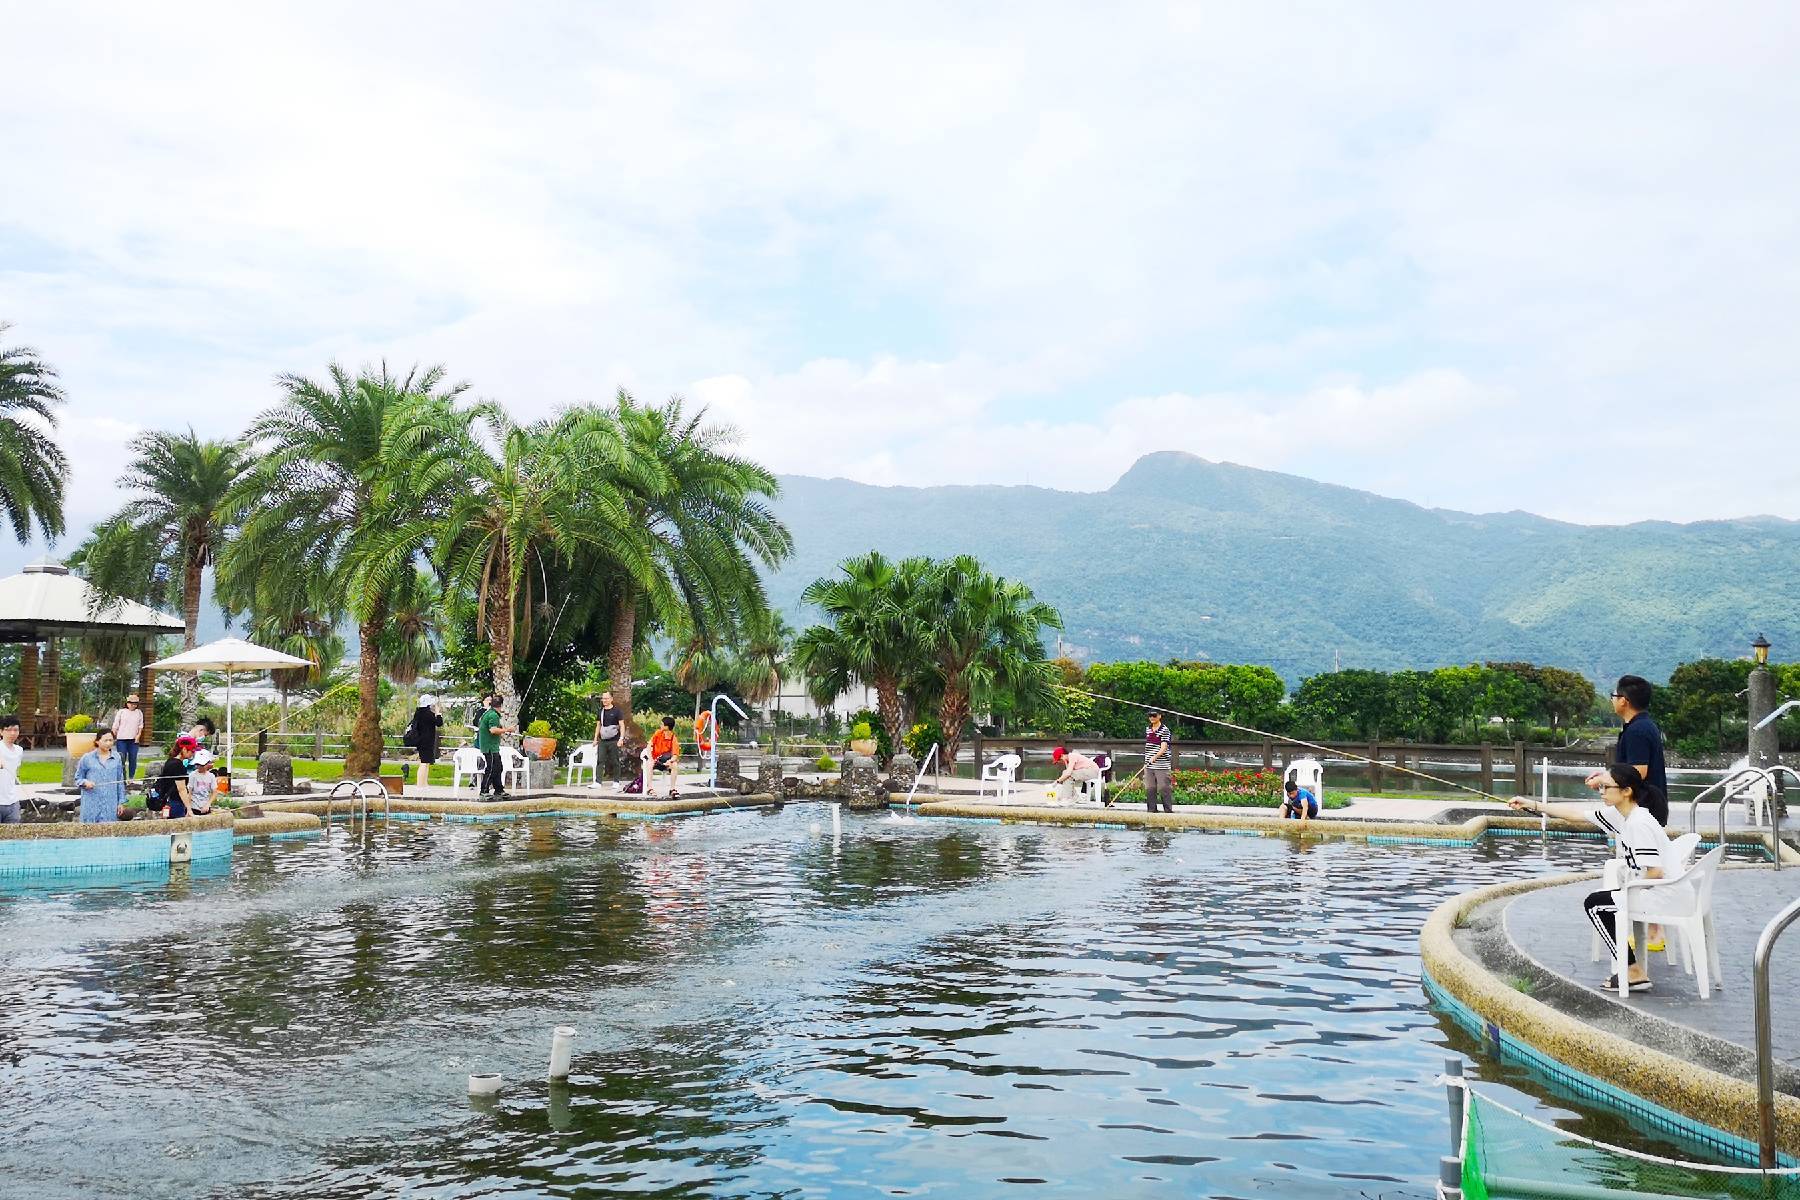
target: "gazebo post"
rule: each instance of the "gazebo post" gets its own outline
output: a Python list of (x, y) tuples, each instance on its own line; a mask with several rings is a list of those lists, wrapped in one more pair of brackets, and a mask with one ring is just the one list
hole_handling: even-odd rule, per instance
[(24, 642), (21, 660), (20, 680), (17, 701), (18, 712), (21, 720), (29, 730), (39, 704), (39, 649), (36, 641)]
[(154, 648), (155, 642), (153, 638), (145, 638), (141, 645), (139, 682), (140, 708), (144, 727), (140, 736), (140, 745), (150, 745), (154, 738), (154, 692), (156, 672), (148, 666), (155, 659)]
[(53, 634), (46, 639), (46, 649), (42, 671), (40, 675), (40, 708), (44, 710), (51, 729), (49, 736), (53, 738), (61, 733), (60, 694), (60, 663), (57, 637)]

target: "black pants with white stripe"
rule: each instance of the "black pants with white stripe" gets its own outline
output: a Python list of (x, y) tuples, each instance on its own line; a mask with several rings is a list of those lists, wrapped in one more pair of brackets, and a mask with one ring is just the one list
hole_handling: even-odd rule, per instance
[[(1591, 922), (1600, 935), (1606, 947), (1609, 961), (1616, 961), (1617, 928), (1617, 907), (1611, 891), (1602, 890), (1590, 893), (1584, 900), (1584, 907)], [(1635, 964), (1635, 951), (1628, 944), (1628, 963)]]

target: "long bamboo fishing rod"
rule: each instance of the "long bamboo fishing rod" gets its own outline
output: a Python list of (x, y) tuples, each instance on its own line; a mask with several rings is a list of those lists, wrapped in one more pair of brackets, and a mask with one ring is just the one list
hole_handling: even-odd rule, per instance
[(1161, 713), (1254, 735), (1278, 740), (1328, 755), (1347, 758), (1386, 770), (1396, 771), (1501, 803), (1507, 803), (1504, 798), (1471, 786), (1396, 764), (1383, 763), (1355, 752), (1338, 749), (1224, 720), (1180, 711), (1164, 706), (1152, 705), (1099, 694), (1064, 684), (1058, 684), (1059, 689), (1092, 699)]

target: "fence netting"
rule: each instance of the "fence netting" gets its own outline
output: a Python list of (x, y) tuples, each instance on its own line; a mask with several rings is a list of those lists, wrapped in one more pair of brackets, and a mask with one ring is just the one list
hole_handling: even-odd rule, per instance
[(1773, 1170), (1682, 1161), (1606, 1144), (1557, 1128), (1465, 1085), (1462, 1185), (1466, 1200), (1514, 1198), (1568, 1198), (1572, 1200), (1629, 1200), (1633, 1197), (1679, 1197), (1760, 1200), (1800, 1200), (1800, 1168), (1786, 1167)]

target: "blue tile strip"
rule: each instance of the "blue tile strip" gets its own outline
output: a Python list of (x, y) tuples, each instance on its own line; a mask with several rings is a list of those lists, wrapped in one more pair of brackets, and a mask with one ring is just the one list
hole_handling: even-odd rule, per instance
[[(135, 833), (92, 837), (15, 839), (0, 840), (0, 874), (74, 872), (136, 868), (169, 864), (171, 856), (172, 835), (167, 833)], [(230, 828), (199, 831), (190, 835), (193, 862), (230, 857), (234, 840)]]
[[(1623, 1117), (1639, 1129), (1647, 1129), (1693, 1151), (1712, 1155), (1724, 1165), (1756, 1166), (1760, 1148), (1754, 1142), (1714, 1128), (1565, 1065), (1482, 1018), (1442, 988), (1427, 974), (1423, 976), (1424, 989), (1432, 1004), (1477, 1038), (1499, 1062), (1521, 1065), (1538, 1080), (1564, 1096), (1589, 1103)], [(1791, 1155), (1781, 1155), (1777, 1163), (1785, 1168), (1798, 1165)]]

